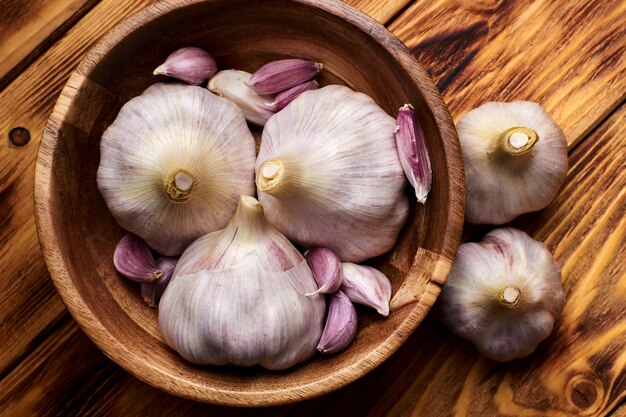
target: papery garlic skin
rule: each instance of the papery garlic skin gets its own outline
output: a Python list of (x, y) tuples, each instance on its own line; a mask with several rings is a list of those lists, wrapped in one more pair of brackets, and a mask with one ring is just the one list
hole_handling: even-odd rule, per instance
[(252, 123), (263, 127), (267, 121), (277, 110), (276, 104), (274, 102), (275, 97), (271, 95), (262, 95), (253, 90), (248, 84), (251, 74), (244, 71), (236, 70), (224, 70), (219, 72), (209, 80), (208, 89), (212, 92), (218, 95), (234, 102), (244, 113), (246, 120)]
[(235, 211), (240, 193), (254, 193), (253, 165), (255, 158), (255, 143), (240, 109), (230, 101), (213, 95), (204, 88), (175, 84), (155, 84), (123, 106), (115, 120), (104, 133), (100, 145), (101, 157), (97, 175), (98, 187), (109, 209), (119, 225), (143, 238), (149, 246), (158, 252), (170, 256), (180, 254), (188, 244), (203, 234), (223, 228), (228, 222)]
[(542, 340), (548, 337), (564, 305), (564, 294), (562, 289), (560, 268), (544, 245), (534, 240), (522, 231), (511, 228), (501, 228), (488, 233), (480, 243), (466, 243), (461, 245), (438, 302), (442, 320), (453, 332), (475, 344), (479, 352), (491, 360), (504, 362), (530, 355)]
[(305, 360), (314, 354), (322, 332), (325, 304), (323, 296), (305, 297), (306, 293), (315, 291), (317, 287), (308, 264), (296, 248), (264, 218), (262, 207), (254, 197), (241, 196), (237, 211), (225, 229), (206, 235), (196, 241), (184, 252), (177, 265), (174, 275), (159, 304), (159, 323), (163, 336), (167, 343), (189, 361), (198, 364), (251, 366), (257, 364), (272, 370), (285, 369)]
[(466, 221), (478, 224), (503, 224), (524, 213), (540, 210), (548, 205), (554, 198), (566, 175), (568, 167), (567, 154), (567, 143), (563, 132), (560, 128), (542, 107), (536, 103), (520, 101), (508, 103), (493, 102), (487, 103), (465, 114), (458, 123), (457, 130), (464, 157), (466, 180)]
[(333, 85), (316, 90), (304, 92), (290, 104), (270, 119), (265, 127), (256, 166), (258, 195), (269, 221), (293, 241), (307, 247), (325, 247), (331, 249), (344, 261), (358, 262), (384, 253), (391, 249), (408, 215), (408, 201), (404, 191), (406, 180), (397, 153), (394, 136), (395, 120), (387, 114), (369, 97), (343, 86)]

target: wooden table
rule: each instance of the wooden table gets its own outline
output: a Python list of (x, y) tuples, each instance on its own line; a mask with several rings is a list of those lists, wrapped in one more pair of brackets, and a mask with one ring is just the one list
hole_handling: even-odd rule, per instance
[[(430, 315), (396, 354), (371, 374), (335, 393), (299, 404), (262, 410), (234, 409), (204, 405), (171, 397), (137, 380), (104, 356), (77, 326), (64, 307), (50, 279), (37, 243), (32, 200), (35, 159), (43, 126), (67, 78), (91, 44), (114, 25), (152, 2), (148, 0), (2, 0), (0, 10), (0, 313), (0, 416), (58, 415), (98, 415), (341, 416), (626, 416), (626, 113), (626, 2), (622, 0), (589, 1), (577, 0), (350, 0), (351, 4), (384, 23), (420, 58), (439, 86), (455, 120), (465, 112), (486, 101), (530, 100), (542, 104), (564, 129), (569, 144), (570, 172), (560, 194), (546, 210), (517, 218), (513, 223), (547, 245), (561, 266), (567, 303), (553, 334), (531, 357), (501, 365), (480, 357), (473, 346), (453, 335)], [(30, 131), (30, 142), (23, 146), (12, 145), (7, 137), (15, 126)], [(465, 230), (467, 238), (478, 238), (486, 229)], [(14, 131), (16, 143), (25, 139), (26, 131)]]

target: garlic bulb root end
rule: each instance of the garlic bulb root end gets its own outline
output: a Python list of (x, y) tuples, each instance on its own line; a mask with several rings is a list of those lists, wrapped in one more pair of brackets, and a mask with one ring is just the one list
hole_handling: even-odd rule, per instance
[(532, 149), (539, 139), (537, 132), (531, 129), (524, 127), (513, 127), (503, 132), (499, 138), (498, 142), (500, 146), (507, 154), (515, 156), (524, 154), (528, 152)]
[(185, 170), (179, 169), (174, 172), (169, 178), (165, 185), (164, 190), (169, 200), (175, 203), (182, 203), (188, 200), (191, 194), (193, 186), (193, 176)]
[(515, 308), (519, 305), (521, 298), (521, 292), (518, 287), (512, 286), (508, 286), (500, 289), (497, 295), (497, 300), (504, 306), (511, 309)]
[(263, 162), (259, 170), (259, 175), (257, 179), (257, 184), (260, 190), (271, 194), (272, 189), (278, 188), (280, 185), (283, 177), (284, 169), (283, 163), (280, 160), (274, 159)]

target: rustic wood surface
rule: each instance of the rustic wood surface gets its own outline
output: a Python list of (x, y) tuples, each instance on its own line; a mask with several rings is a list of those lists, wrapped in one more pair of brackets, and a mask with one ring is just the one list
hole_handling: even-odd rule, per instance
[[(372, 14), (391, 28), (420, 58), (440, 87), (455, 120), (465, 111), (489, 100), (532, 100), (542, 103), (564, 129), (571, 145), (569, 178), (554, 203), (542, 212), (524, 216), (512, 223), (548, 245), (562, 268), (567, 304), (554, 334), (529, 358), (508, 364), (495, 364), (480, 357), (472, 346), (446, 331), (432, 313), (396, 355), (366, 377), (337, 392), (297, 405), (258, 410), (232, 409), (204, 405), (168, 396), (132, 377), (100, 353), (68, 315), (51, 282), (39, 250), (34, 223), (32, 198), (35, 157), (43, 126), (69, 74), (92, 43), (116, 23), (152, 2), (103, 0), (76, 15), (75, 2), (61, 2), (69, 8), (56, 12), (68, 17), (68, 23), (39, 24), (55, 35), (39, 35), (4, 74), (10, 74), (0, 93), (0, 290), (0, 416), (32, 415), (209, 415), (486, 416), (625, 416), (626, 346), (626, 195), (626, 107), (623, 102), (626, 94), (626, 4), (622, 1), (474, 1), (452, 0), (397, 2), (351, 0), (351, 4)], [(31, 141), (24, 147), (11, 146), (6, 136), (17, 125), (30, 129)], [(6, 10), (16, 7), (20, 16), (30, 16), (23, 1), (3, 0), (2, 33), (13, 33), (4, 21)], [(467, 234), (474, 239), (486, 229), (469, 229)], [(12, 50), (4, 37), (0, 39), (1, 51)]]

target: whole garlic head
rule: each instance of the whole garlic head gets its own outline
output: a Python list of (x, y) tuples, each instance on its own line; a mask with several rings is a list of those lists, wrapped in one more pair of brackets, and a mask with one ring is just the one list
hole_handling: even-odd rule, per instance
[(256, 169), (258, 196), (265, 209), (268, 220), (292, 240), (306, 247), (323, 247), (333, 250), (342, 261), (358, 262), (379, 255), (391, 249), (408, 216), (408, 200), (404, 191), (406, 180), (397, 152), (394, 138), (395, 120), (384, 112), (370, 97), (343, 86), (333, 85), (312, 91), (306, 91), (268, 121), (264, 129)]
[(534, 240), (522, 231), (511, 228), (500, 228), (488, 233), (480, 243), (465, 243), (460, 246), (449, 276), (438, 301), (442, 321), (455, 333), (475, 344), (480, 353), (492, 360), (504, 362), (529, 355), (551, 333), (554, 323), (564, 306), (564, 294), (562, 289), (560, 268), (544, 245)]
[(202, 237), (187, 248), (178, 262), (174, 274), (159, 304), (159, 324), (166, 342), (190, 362), (199, 364), (251, 366), (257, 364), (272, 370), (285, 369), (305, 360), (314, 354), (322, 333), (325, 305), (323, 295), (304, 296), (318, 289), (306, 260), (288, 240), (264, 218), (262, 205), (252, 196), (241, 196), (238, 209), (226, 228)]
[(508, 103), (494, 102), (487, 103), (465, 114), (456, 126), (464, 157), (466, 180), (466, 220), (471, 223), (480, 224), (503, 224), (524, 213), (540, 210), (548, 205), (554, 198), (566, 175), (568, 167), (567, 154), (567, 142), (561, 129), (541, 106), (531, 102), (520, 101)]
[(142, 237), (150, 247), (165, 255), (178, 255), (195, 239), (209, 232), (223, 228), (236, 210), (239, 195), (254, 193), (254, 180), (255, 142), (246, 124), (242, 111), (231, 101), (218, 97), (201, 87), (172, 84), (155, 84), (123, 106), (115, 120), (103, 135), (101, 143), (101, 157), (97, 177), (98, 187), (109, 209), (120, 226)]

